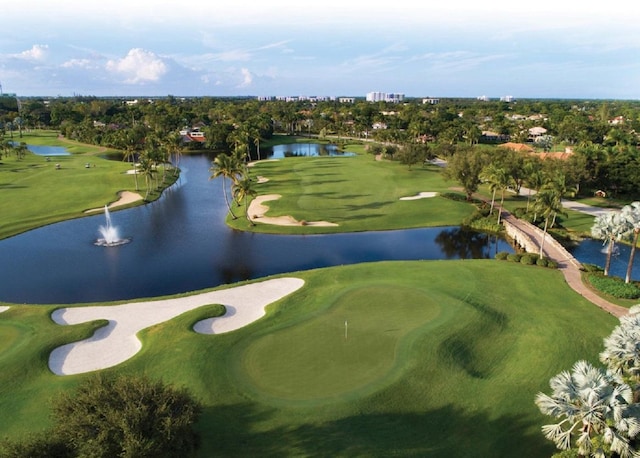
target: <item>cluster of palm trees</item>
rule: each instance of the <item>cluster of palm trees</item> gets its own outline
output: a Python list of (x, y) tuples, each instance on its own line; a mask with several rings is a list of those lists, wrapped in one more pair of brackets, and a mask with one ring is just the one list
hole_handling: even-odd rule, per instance
[(146, 135), (145, 132), (132, 129), (124, 129), (118, 139), (116, 144), (123, 152), (123, 160), (131, 163), (134, 171), (135, 190), (139, 191), (138, 175), (144, 177), (146, 189), (145, 199), (146, 201), (152, 189), (154, 180), (157, 190), (159, 187), (158, 170), (162, 166), (162, 181), (165, 181), (167, 170), (166, 164), (173, 164), (174, 176), (178, 173), (181, 154), (183, 146), (181, 136), (177, 133)]
[(232, 154), (222, 153), (218, 154), (212, 163), (211, 172), (212, 172), (211, 179), (222, 177), (222, 185), (225, 201), (232, 219), (238, 218), (233, 211), (232, 205), (228, 195), (228, 187), (227, 180), (231, 181), (231, 194), (234, 201), (238, 207), (244, 201), (244, 213), (246, 218), (251, 225), (255, 225), (249, 214), (249, 201), (258, 194), (254, 187), (254, 183), (249, 173), (249, 168), (246, 161), (246, 150), (240, 147), (235, 149)]
[(608, 245), (604, 273), (605, 276), (609, 274), (610, 263), (614, 248), (615, 242), (625, 239), (630, 239), (631, 243), (631, 249), (625, 277), (625, 283), (630, 283), (633, 265), (638, 238), (640, 234), (640, 202), (637, 201), (623, 207), (620, 211), (610, 211), (599, 215), (594, 219), (594, 223), (591, 229), (591, 235), (595, 238), (603, 240)]
[(18, 144), (10, 140), (7, 140), (0, 143), (0, 159), (2, 159), (2, 156), (9, 157), (11, 152), (14, 152), (18, 160), (24, 159), (28, 150), (26, 142), (21, 142)]
[(575, 450), (579, 456), (600, 457), (616, 456), (623, 457), (640, 456), (636, 439), (640, 431), (640, 340), (640, 306), (634, 306), (629, 310), (629, 314), (620, 319), (620, 323), (604, 341), (604, 350), (600, 355), (600, 360), (606, 367), (597, 367), (585, 361), (576, 362), (571, 371), (564, 371), (550, 379), (551, 395), (538, 393), (535, 399), (535, 403), (543, 413), (559, 419), (558, 423), (542, 426), (543, 434), (561, 450)]

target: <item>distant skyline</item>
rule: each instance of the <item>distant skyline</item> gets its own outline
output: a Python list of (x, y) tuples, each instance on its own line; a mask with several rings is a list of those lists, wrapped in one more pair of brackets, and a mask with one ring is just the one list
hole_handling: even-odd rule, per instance
[(499, 97), (507, 95), (524, 98), (640, 99), (640, 4), (613, 5), (602, 1), (595, 4), (542, 0), (533, 2), (448, 0), (436, 3), (399, 0), (382, 4), (352, 0), (318, 2), (237, 0), (226, 5), (198, 0), (180, 3), (166, 0), (145, 0), (77, 1), (23, 0), (0, 6), (0, 81), (3, 91), (25, 96), (70, 96), (75, 94), (102, 96), (362, 96), (373, 91), (404, 93), (408, 97)]

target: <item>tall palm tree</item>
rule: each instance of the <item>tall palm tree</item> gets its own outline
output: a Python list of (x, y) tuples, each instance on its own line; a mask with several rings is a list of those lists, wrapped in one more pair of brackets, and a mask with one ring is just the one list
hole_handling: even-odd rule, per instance
[(232, 209), (227, 193), (227, 189), (226, 180), (229, 179), (234, 183), (238, 178), (241, 169), (237, 157), (224, 153), (222, 153), (217, 155), (212, 164), (211, 170), (212, 172), (210, 179), (214, 179), (218, 177), (223, 177), (223, 191), (226, 204), (233, 219), (237, 218)]
[(244, 174), (235, 181), (232, 187), (232, 190), (234, 198), (238, 203), (244, 201), (245, 216), (251, 225), (255, 225), (249, 214), (248, 210), (248, 206), (250, 198), (255, 197), (257, 193), (253, 186), (253, 182), (251, 178), (248, 174)]
[[(542, 169), (540, 161), (536, 158), (531, 159), (526, 161), (524, 167), (525, 180), (528, 190), (526, 210), (528, 213), (531, 199), (532, 191), (536, 193), (541, 189), (545, 182), (545, 175)], [(534, 214), (534, 221), (536, 218)]]
[(504, 194), (512, 182), (512, 178), (507, 169), (498, 165), (491, 163), (484, 168), (481, 177), (490, 184), (490, 188), (492, 191), (492, 198), (490, 212), (492, 215), (495, 199), (496, 190), (500, 190), (501, 194), (500, 209), (498, 212), (498, 224), (500, 224), (502, 207), (504, 202)]
[(151, 188), (151, 184), (155, 175), (155, 168), (153, 159), (147, 154), (147, 150), (140, 155), (139, 162), (139, 170), (141, 174), (145, 179), (146, 189), (146, 193), (144, 198), (146, 201), (150, 193)]
[(550, 379), (550, 383), (553, 393), (549, 395), (539, 392), (534, 400), (542, 413), (559, 419), (559, 423), (543, 425), (542, 430), (546, 438), (553, 441), (561, 451), (576, 447), (580, 456), (604, 456), (608, 452), (613, 452), (623, 456), (635, 456), (635, 451), (628, 441), (640, 432), (640, 425), (637, 418), (632, 415), (632, 389), (612, 374), (585, 361), (577, 361), (570, 372), (564, 371)]
[(608, 244), (604, 273), (606, 277), (609, 273), (609, 269), (615, 241), (620, 239), (629, 229), (629, 224), (627, 220), (623, 218), (620, 212), (616, 211), (610, 211), (599, 215), (594, 219), (594, 223), (591, 229), (591, 235), (595, 238), (603, 240), (605, 244)]
[(625, 278), (625, 283), (629, 283), (631, 279), (631, 275), (633, 266), (638, 239), (640, 232), (640, 202), (636, 201), (628, 205), (624, 206), (621, 213), (622, 217), (626, 220), (629, 226), (629, 232), (632, 237), (631, 249)]
[(561, 196), (556, 189), (548, 188), (544, 188), (536, 194), (534, 204), (534, 211), (542, 216), (545, 222), (544, 224), (543, 235), (540, 246), (539, 257), (544, 258), (544, 247), (547, 231), (549, 227), (549, 222), (551, 218), (555, 219), (555, 215), (559, 213), (564, 214), (564, 212), (561, 200)]

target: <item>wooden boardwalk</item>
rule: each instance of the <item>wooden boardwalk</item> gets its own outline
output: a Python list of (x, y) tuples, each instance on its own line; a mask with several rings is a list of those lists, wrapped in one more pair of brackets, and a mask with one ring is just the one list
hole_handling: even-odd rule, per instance
[[(557, 262), (559, 269), (563, 274), (568, 285), (586, 299), (612, 315), (618, 318), (628, 313), (628, 309), (610, 302), (597, 295), (582, 282), (580, 267), (580, 263), (559, 243), (549, 235), (547, 234), (544, 239), (543, 251), (545, 256)], [(519, 237), (523, 240), (530, 242), (527, 251), (538, 253), (541, 245), (543, 234), (542, 230), (526, 221), (521, 220), (504, 210), (502, 210), (502, 216), (503, 224), (507, 225), (511, 225), (511, 230), (519, 231)]]

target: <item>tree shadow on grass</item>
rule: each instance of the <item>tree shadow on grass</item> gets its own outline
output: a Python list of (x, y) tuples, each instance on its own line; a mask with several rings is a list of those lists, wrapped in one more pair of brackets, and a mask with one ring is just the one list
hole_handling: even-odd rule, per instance
[[(203, 432), (203, 456), (250, 456), (273, 457), (296, 456), (330, 456), (361, 457), (413, 456), (474, 458), (526, 456), (531, 457), (549, 457), (553, 452), (553, 445), (544, 439), (536, 419), (513, 415), (492, 418), (484, 412), (469, 413), (458, 407), (449, 405), (422, 413), (379, 413), (354, 415), (332, 421), (315, 423), (311, 417), (301, 424), (294, 424), (268, 428), (269, 417), (274, 412), (253, 404), (241, 404), (207, 409), (204, 413), (204, 422), (215, 427)], [(301, 418), (300, 411), (291, 414)]]

